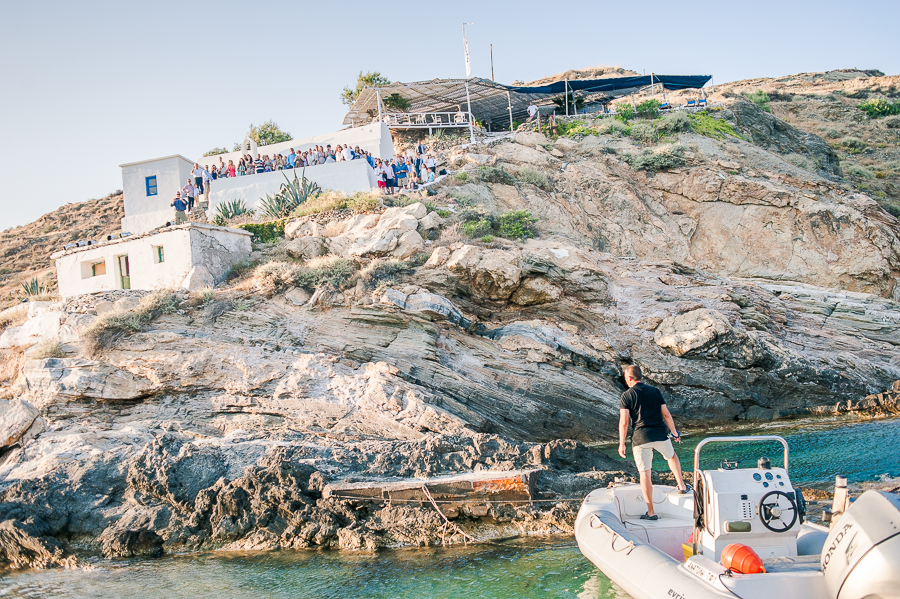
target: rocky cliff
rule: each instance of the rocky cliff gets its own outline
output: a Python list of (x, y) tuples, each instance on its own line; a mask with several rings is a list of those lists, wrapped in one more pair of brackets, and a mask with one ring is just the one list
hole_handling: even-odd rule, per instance
[[(192, 292), (119, 292), (16, 307), (3, 312), (0, 435), (0, 549), (14, 565), (72, 564), (80, 552), (100, 551), (111, 557), (208, 548), (333, 547), (352, 549), (440, 542), (448, 532), (442, 516), (429, 505), (325, 499), (324, 485), (489, 470), (542, 469), (533, 505), (495, 504), (451, 514), (457, 527), (477, 538), (536, 530), (566, 530), (580, 496), (624, 466), (585, 444), (615, 438), (622, 366), (635, 363), (662, 389), (679, 424), (692, 427), (860, 411), (881, 414), (898, 412), (897, 394), (883, 393), (899, 377), (900, 224), (841, 174), (839, 156), (822, 140), (735, 96), (708, 114), (620, 124), (602, 118), (565, 125), (549, 136), (530, 131), (482, 138), (475, 146), (442, 140), (441, 166), (453, 173), (424, 193), (384, 198), (385, 205), (370, 213), (325, 212), (287, 222), (283, 241), (255, 245), (253, 257), (219, 288)], [(785, 159), (794, 154), (809, 159), (810, 171)]]

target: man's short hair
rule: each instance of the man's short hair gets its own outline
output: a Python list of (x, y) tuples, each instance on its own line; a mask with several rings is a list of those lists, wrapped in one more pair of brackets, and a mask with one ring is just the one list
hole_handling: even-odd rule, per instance
[(642, 381), (642, 372), (639, 366), (635, 365), (628, 365), (624, 370), (624, 375), (629, 377), (634, 380), (638, 381)]

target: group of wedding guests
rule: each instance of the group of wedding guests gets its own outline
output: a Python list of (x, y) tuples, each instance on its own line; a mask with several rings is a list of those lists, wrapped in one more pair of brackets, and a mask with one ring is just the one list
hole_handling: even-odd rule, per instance
[(202, 166), (195, 162), (190, 177), (181, 190), (181, 196), (189, 213), (204, 194), (208, 197), (210, 184), (213, 180), (299, 168), (305, 168), (323, 164), (365, 159), (375, 171), (379, 189), (390, 195), (401, 189), (414, 189), (418, 186), (435, 180), (437, 162), (423, 142), (414, 150), (390, 159), (376, 159), (366, 150), (346, 145), (327, 146), (316, 145), (300, 152), (291, 148), (286, 156), (280, 153), (272, 156), (257, 154), (255, 159), (249, 155), (242, 156), (236, 165), (231, 158), (226, 164), (220, 155), (216, 164)]

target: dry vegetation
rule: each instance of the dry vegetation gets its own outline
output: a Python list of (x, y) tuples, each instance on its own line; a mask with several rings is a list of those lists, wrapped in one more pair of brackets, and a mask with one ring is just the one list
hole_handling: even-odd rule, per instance
[(97, 319), (83, 335), (84, 352), (91, 357), (111, 348), (122, 338), (133, 333), (140, 332), (144, 326), (160, 315), (173, 312), (175, 308), (177, 299), (171, 291), (165, 290), (159, 290), (146, 295), (135, 309), (111, 312)]
[(124, 213), (122, 193), (117, 192), (104, 198), (73, 204), (67, 204), (29, 224), (5, 230), (0, 235), (0, 309), (22, 300), (22, 283), (35, 276), (49, 292), (48, 299), (56, 290), (56, 273), (50, 255), (68, 243), (83, 239), (104, 239), (107, 235), (120, 232), (121, 222)]

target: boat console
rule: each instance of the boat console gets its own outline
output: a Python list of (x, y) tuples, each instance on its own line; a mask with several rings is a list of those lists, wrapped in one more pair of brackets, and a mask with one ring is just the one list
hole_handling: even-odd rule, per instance
[[(739, 468), (736, 462), (723, 462), (720, 468), (713, 470), (700, 470), (699, 465), (701, 450), (706, 445), (721, 440), (716, 438), (705, 439), (695, 450), (694, 476), (695, 484), (694, 506), (695, 516), (694, 553), (705, 555), (715, 561), (719, 561), (723, 549), (730, 544), (738, 543), (752, 547), (761, 558), (776, 557), (796, 557), (798, 553), (798, 536), (805, 511), (805, 503), (801, 492), (793, 488), (788, 473), (788, 450), (785, 440), (774, 436), (750, 437), (753, 441), (774, 440), (784, 444), (784, 468), (772, 468), (767, 458), (761, 458), (754, 468)], [(720, 439), (733, 442), (733, 437)]]

